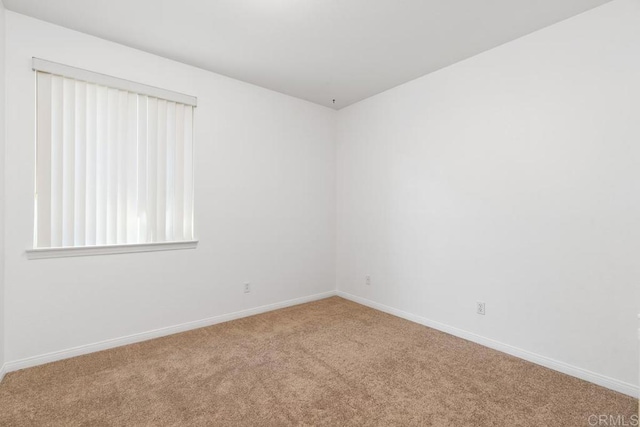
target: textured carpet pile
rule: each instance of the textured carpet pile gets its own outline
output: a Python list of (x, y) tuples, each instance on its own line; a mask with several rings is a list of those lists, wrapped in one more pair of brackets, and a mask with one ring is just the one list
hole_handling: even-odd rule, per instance
[(289, 425), (466, 426), (589, 426), (589, 416), (604, 414), (629, 418), (637, 412), (637, 400), (452, 336), (336, 297), (178, 334), (11, 373), (0, 384), (0, 426), (139, 426), (284, 426)]

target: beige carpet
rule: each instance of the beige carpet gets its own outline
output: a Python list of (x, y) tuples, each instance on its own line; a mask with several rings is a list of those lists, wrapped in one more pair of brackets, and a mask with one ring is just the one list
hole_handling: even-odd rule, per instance
[(472, 343), (335, 297), (328, 299), (59, 362), (8, 374), (0, 385), (0, 425), (5, 426), (104, 426), (156, 426), (374, 425), (381, 426), (588, 426), (591, 413), (630, 417), (637, 412), (637, 400)]

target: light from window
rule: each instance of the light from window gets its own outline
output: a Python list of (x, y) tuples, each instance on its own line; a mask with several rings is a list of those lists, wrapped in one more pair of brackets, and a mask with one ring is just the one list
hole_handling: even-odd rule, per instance
[(183, 241), (193, 239), (193, 105), (149, 95), (155, 91), (132, 91), (127, 89), (138, 84), (117, 79), (114, 86), (101, 84), (107, 76), (97, 74), (93, 81), (37, 70), (37, 143), (35, 248), (75, 247)]

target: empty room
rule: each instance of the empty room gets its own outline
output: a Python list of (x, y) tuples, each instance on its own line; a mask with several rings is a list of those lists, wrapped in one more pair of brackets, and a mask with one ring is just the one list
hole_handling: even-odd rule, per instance
[(640, 0), (0, 0), (0, 426), (560, 426), (564, 427), (639, 426), (640, 362)]

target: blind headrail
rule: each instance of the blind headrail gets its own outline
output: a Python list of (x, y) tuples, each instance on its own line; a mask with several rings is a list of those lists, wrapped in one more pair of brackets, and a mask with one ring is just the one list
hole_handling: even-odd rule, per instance
[(32, 59), (32, 66), (33, 70), (71, 78), (78, 80), (127, 91), (183, 104), (195, 107), (197, 106), (197, 98), (193, 96), (131, 81), (99, 73), (70, 66), (34, 57)]

